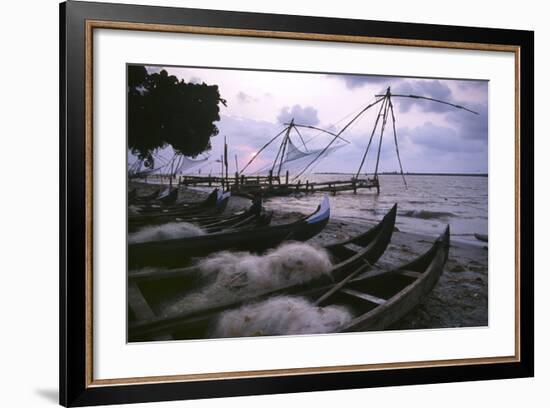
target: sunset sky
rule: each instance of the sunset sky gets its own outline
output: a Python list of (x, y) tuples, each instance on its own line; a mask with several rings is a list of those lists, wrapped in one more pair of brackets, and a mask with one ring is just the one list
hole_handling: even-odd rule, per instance
[[(293, 118), (298, 123), (311, 125), (337, 132), (359, 111), (374, 100), (376, 94), (383, 93), (389, 85), (395, 94), (414, 94), (444, 100), (477, 111), (479, 115), (434, 102), (397, 97), (392, 99), (395, 108), (397, 136), (404, 172), (464, 172), (487, 173), (488, 125), (487, 121), (488, 99), (488, 81), (447, 80), (316, 73), (300, 73), (149, 66), (148, 73), (164, 70), (188, 82), (204, 82), (210, 85), (217, 84), (222, 98), (227, 99), (227, 107), (221, 106), (220, 121), (216, 123), (221, 133), (212, 139), (211, 163), (203, 167), (202, 172), (219, 172), (219, 164), (213, 161), (222, 154), (225, 135), (230, 148), (230, 172), (235, 172), (234, 155), (238, 156), (240, 169), (258, 151), (260, 147), (284, 128), (283, 124)], [(314, 172), (356, 172), (370, 136), (380, 105), (368, 111), (353, 125), (342, 134), (350, 143), (339, 148), (314, 168)], [(380, 171), (394, 171), (399, 169), (396, 155), (390, 116), (383, 139), (380, 166)], [(306, 141), (313, 138), (307, 145), (310, 150), (322, 148), (332, 139), (329, 135), (318, 135), (317, 131), (305, 130), (301, 132)], [(269, 164), (275, 156), (278, 146), (274, 145), (261, 154), (251, 168), (251, 172)], [(367, 157), (367, 170), (373, 171), (379, 137), (375, 137), (376, 144)], [(302, 142), (294, 132), (290, 137), (299, 148)]]

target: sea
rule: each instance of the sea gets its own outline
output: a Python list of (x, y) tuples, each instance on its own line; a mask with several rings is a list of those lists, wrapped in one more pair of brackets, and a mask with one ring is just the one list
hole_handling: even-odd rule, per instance
[[(380, 174), (379, 178), (380, 186), (380, 195), (373, 189), (359, 189), (355, 195), (352, 191), (337, 192), (336, 196), (328, 192), (331, 208), (331, 218), (358, 223), (377, 223), (396, 202), (398, 206), (398, 216), (395, 224), (400, 231), (420, 234), (432, 237), (439, 236), (447, 225), (450, 225), (453, 241), (469, 243), (479, 246), (487, 246), (486, 242), (478, 240), (475, 234), (488, 236), (488, 177), (484, 175), (447, 175), (443, 174), (425, 175), (405, 175), (406, 186), (400, 174)], [(322, 194), (319, 192), (314, 194), (301, 193), (269, 198), (263, 205), (277, 211), (297, 212), (305, 214), (311, 213), (321, 201)], [(353, 175), (338, 173), (314, 173), (307, 176), (309, 182), (349, 181)], [(201, 187), (196, 190), (209, 190)]]
[[(331, 209), (331, 218), (360, 223), (366, 221), (376, 223), (396, 202), (398, 206), (398, 216), (395, 224), (400, 231), (416, 233), (437, 237), (449, 223), (453, 240), (480, 245), (488, 245), (478, 240), (474, 234), (488, 235), (488, 176), (448, 175), (406, 175), (406, 187), (400, 174), (393, 175), (379, 175), (380, 187), (380, 194), (376, 194), (376, 190), (361, 189), (355, 194), (351, 192), (339, 192), (335, 195), (329, 194)], [(308, 213), (315, 209), (320, 201), (320, 194), (301, 194), (292, 196), (270, 198), (265, 205), (278, 210)], [(309, 182), (324, 182), (349, 179), (352, 175), (334, 174), (313, 174), (308, 176)]]

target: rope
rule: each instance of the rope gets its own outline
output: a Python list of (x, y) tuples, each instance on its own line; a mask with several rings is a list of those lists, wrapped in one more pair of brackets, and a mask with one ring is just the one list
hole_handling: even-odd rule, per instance
[(403, 170), (402, 163), (400, 158), (400, 154), (398, 144), (396, 130), (396, 119), (394, 113), (393, 105), (390, 97), (389, 102), (390, 110), (392, 115), (393, 125), (393, 129), (394, 139), (396, 151), (397, 156), (400, 168), (401, 175), (406, 189), (407, 189), (407, 185)]
[(384, 109), (383, 120), (380, 134), (378, 150), (376, 163), (374, 175), (376, 179), (378, 174), (378, 170), (381, 151), (381, 149), (383, 137), (384, 132), (387, 121), (388, 113), (388, 108), (389, 98), (388, 96), (388, 101), (386, 101)]
[(301, 132), (300, 132), (296, 126), (293, 126), (294, 130), (296, 131), (300, 138), (303, 144), (305, 150), (308, 151), (306, 144), (303, 137), (302, 136)]
[(474, 114), (479, 115), (479, 113), (457, 104), (455, 104), (440, 100), (428, 97), (421, 96), (415, 95), (393, 94), (390, 95), (393, 97), (400, 97), (418, 99), (422, 99), (439, 103), (451, 106), (460, 109), (467, 111)]
[(287, 130), (286, 126), (284, 129), (266, 143), (249, 161), (241, 171), (239, 174), (243, 174), (246, 169), (255, 159), (255, 158), (259, 156), (260, 153), (282, 134)]
[(304, 173), (315, 161), (324, 154), (329, 147), (337, 140), (339, 135), (341, 134), (366, 111), (380, 102), (385, 98), (381, 98), (368, 105), (359, 112), (347, 125), (343, 127), (328, 145), (320, 152), (318, 156), (303, 169), (298, 175), (294, 177), (294, 180)]
[(375, 132), (377, 128), (380, 117), (380, 115), (384, 106), (384, 104), (382, 104), (379, 111), (372, 131), (370, 136), (369, 141), (358, 170), (354, 178), (358, 178), (365, 161), (373, 139)]
[[(330, 124), (329, 123), (329, 127), (338, 125), (340, 123), (346, 119), (360, 111), (363, 108), (364, 104), (363, 103), (360, 105), (355, 109), (337, 121)], [(321, 131), (316, 134), (306, 141), (306, 143), (308, 143), (313, 140), (319, 136), (324, 132)], [(372, 103), (372, 101), (376, 98), (371, 98), (368, 102), (368, 103)]]

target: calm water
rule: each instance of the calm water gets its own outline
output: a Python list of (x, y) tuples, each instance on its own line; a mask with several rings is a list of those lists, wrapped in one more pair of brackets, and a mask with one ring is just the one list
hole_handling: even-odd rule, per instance
[[(331, 207), (331, 218), (345, 219), (358, 222), (365, 220), (374, 222), (380, 219), (394, 203), (398, 203), (398, 216), (396, 224), (400, 231), (427, 234), (431, 236), (439, 235), (447, 224), (451, 225), (452, 236), (456, 240), (485, 245), (474, 237), (473, 233), (488, 234), (488, 177), (450, 176), (406, 176), (408, 187), (404, 187), (401, 177), (392, 175), (380, 175), (381, 192), (378, 196), (374, 190), (361, 190), (355, 195), (351, 192), (339, 192), (334, 196), (330, 195)], [(266, 207), (306, 213), (314, 209), (320, 200), (320, 194), (272, 198), (266, 203)], [(310, 181), (346, 180), (347, 175), (317, 175), (308, 176)]]
[[(358, 223), (363, 221), (376, 222), (389, 210), (394, 203), (398, 203), (398, 216), (396, 224), (400, 231), (418, 233), (433, 236), (439, 235), (448, 223), (451, 227), (451, 233), (454, 240), (482, 245), (487, 245), (474, 237), (474, 233), (488, 235), (488, 177), (411, 175), (406, 176), (407, 185), (406, 189), (400, 175), (379, 175), (381, 190), (378, 196), (374, 190), (358, 190), (357, 195), (350, 192), (339, 192), (334, 196), (330, 193), (331, 217)], [(321, 193), (312, 194), (302, 194), (280, 197), (274, 197), (267, 199), (264, 206), (279, 211), (296, 211), (306, 214), (314, 210), (322, 197)], [(310, 174), (307, 178), (311, 182), (346, 180), (352, 175), (336, 174)]]

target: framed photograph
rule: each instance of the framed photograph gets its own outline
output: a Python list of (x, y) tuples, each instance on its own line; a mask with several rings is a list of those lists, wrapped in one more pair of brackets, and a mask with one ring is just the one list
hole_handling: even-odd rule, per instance
[(533, 169), (534, 33), (525, 31), (68, 1), (60, 5), (60, 150), (61, 215), (60, 236), (60, 404), (79, 406), (522, 377), (534, 376), (533, 275), (534, 200)]

